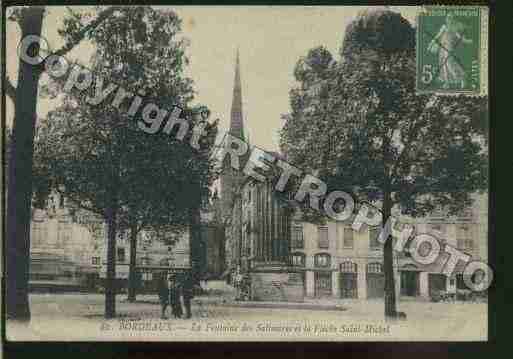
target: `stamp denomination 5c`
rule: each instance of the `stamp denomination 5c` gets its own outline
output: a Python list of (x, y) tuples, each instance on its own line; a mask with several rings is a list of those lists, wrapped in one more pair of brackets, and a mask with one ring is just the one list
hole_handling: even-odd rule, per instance
[(441, 7), (427, 7), (418, 16), (417, 23), (417, 91), (422, 92), (482, 94), (486, 87), (486, 67), (487, 57), (483, 55), (482, 47), (486, 45), (487, 27), (487, 9), (479, 7)]

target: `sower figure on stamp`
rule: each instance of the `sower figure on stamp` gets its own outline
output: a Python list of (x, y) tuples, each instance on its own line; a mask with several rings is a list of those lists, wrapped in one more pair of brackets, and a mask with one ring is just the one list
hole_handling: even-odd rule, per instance
[(455, 54), (456, 48), (462, 44), (471, 44), (472, 40), (465, 37), (463, 33), (464, 25), (454, 19), (453, 13), (449, 13), (446, 17), (446, 23), (442, 25), (438, 33), (429, 44), (428, 50), (433, 53), (438, 53), (439, 71), (439, 79), (442, 83), (444, 88), (449, 88), (455, 86), (459, 86), (463, 89), (466, 85), (466, 75), (465, 71)]
[(169, 278), (169, 300), (172, 311), (174, 318), (179, 318), (181, 317), (183, 313), (180, 301), (180, 289), (176, 279), (176, 275), (170, 275)]
[(162, 274), (159, 279), (158, 284), (158, 293), (161, 306), (161, 319), (167, 319), (166, 315), (165, 317), (167, 307), (169, 303), (169, 292), (168, 283), (166, 279), (166, 275)]

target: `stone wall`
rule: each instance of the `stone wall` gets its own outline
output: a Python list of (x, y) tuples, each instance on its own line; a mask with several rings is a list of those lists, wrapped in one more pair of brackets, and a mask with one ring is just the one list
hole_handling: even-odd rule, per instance
[(252, 299), (256, 301), (276, 301), (299, 302), (303, 302), (304, 298), (304, 290), (303, 281), (300, 273), (276, 272), (251, 272)]

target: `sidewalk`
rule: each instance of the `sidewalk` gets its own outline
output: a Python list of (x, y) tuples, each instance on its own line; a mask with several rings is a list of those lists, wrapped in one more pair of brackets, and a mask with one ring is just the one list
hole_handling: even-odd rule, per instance
[[(304, 302), (287, 302), (265, 301), (240, 301), (236, 300), (236, 292), (234, 288), (228, 285), (223, 281), (210, 281), (206, 283), (202, 283), (202, 286), (205, 291), (205, 295), (196, 296), (192, 301), (192, 304), (201, 306), (204, 305), (243, 308), (258, 308), (281, 309), (325, 310), (342, 311), (347, 310), (347, 305), (341, 300), (334, 298), (305, 298)], [(149, 294), (145, 295), (138, 295), (136, 303), (159, 304), (159, 300), (157, 294)], [(126, 296), (120, 301), (127, 302)]]
[[(16, 327), (16, 323), (8, 323), (7, 336), (19, 340), (128, 340), (132, 341), (149, 340), (179, 341), (198, 340), (338, 340), (425, 340), (429, 341), (450, 340), (487, 340), (487, 303), (441, 303), (402, 301), (398, 302), (398, 310), (407, 313), (407, 321), (385, 321), (383, 300), (352, 300), (308, 299), (303, 303), (237, 302), (217, 297), (197, 297), (192, 304), (192, 319), (160, 319), (160, 308), (156, 294), (137, 296), (148, 303), (128, 303), (125, 297), (118, 296), (115, 319), (104, 319), (105, 295), (95, 294), (81, 294), (61, 295), (31, 294), (30, 305), (33, 316), (29, 328)], [(292, 336), (284, 332), (274, 332), (266, 328), (306, 326), (313, 328), (313, 333), (301, 332), (299, 336)], [(223, 330), (234, 326), (247, 326), (253, 328), (251, 332), (227, 332)], [(390, 327), (386, 333), (364, 332), (368, 326), (373, 328)], [(334, 333), (323, 329), (332, 327), (342, 329)], [(125, 323), (135, 323), (133, 328), (124, 328)], [(335, 306), (336, 310), (329, 310), (330, 306)]]
[(327, 302), (315, 302), (311, 301), (299, 302), (278, 302), (256, 301), (235, 301), (231, 302), (223, 303), (222, 305), (231, 307), (250, 308), (292, 309), (313, 310), (330, 311), (328, 310), (337, 311), (344, 311), (348, 308), (340, 304)]

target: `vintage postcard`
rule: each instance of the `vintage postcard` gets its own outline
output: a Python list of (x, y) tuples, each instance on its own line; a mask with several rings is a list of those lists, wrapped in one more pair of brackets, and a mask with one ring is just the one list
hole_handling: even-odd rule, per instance
[(488, 15), (486, 6), (7, 6), (3, 127), (5, 135), (4, 267), (5, 340), (14, 341), (488, 341), (488, 290), (493, 281), (493, 268), (488, 262)]

